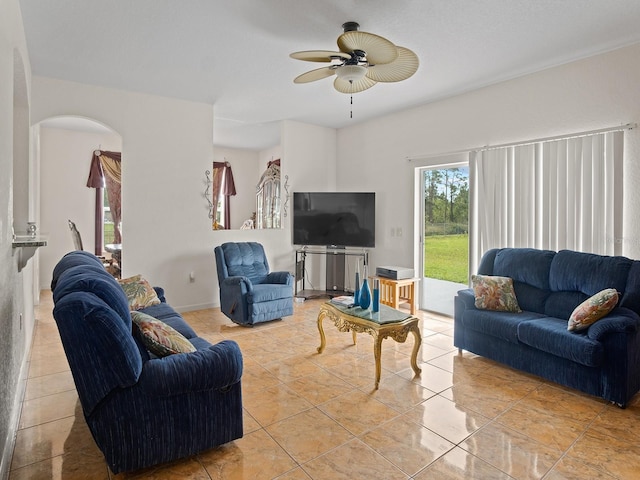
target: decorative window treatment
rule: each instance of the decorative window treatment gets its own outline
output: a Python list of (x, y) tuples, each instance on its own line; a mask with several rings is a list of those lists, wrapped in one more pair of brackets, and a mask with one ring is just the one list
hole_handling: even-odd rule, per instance
[[(121, 152), (113, 152), (97, 150), (93, 154), (91, 164), (89, 177), (87, 183), (87, 187), (99, 189), (106, 187), (111, 215), (114, 226), (114, 243), (118, 244), (122, 243), (122, 237), (120, 228), (121, 218)], [(96, 201), (96, 254), (101, 255), (103, 250), (102, 239), (103, 208), (101, 196), (97, 190)]]
[(615, 131), (572, 138), (470, 152), (470, 271), (475, 272), (483, 253), (490, 248), (525, 247), (554, 250), (567, 249), (606, 255), (621, 255), (622, 215), (623, 131)]
[[(228, 162), (213, 162), (212, 187), (213, 219), (213, 229), (230, 229), (230, 207), (229, 196), (236, 195), (236, 191), (231, 166)], [(224, 216), (222, 225), (218, 222), (216, 213), (220, 199), (220, 195), (226, 196), (224, 203)]]

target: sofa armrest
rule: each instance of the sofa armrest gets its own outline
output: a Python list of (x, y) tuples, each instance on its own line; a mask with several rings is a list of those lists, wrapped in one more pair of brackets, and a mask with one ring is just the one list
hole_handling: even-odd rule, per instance
[(166, 303), (165, 292), (163, 288), (161, 287), (154, 286), (153, 289), (155, 290), (156, 294), (161, 302), (162, 303)]
[(590, 339), (601, 341), (606, 334), (615, 333), (632, 333), (638, 330), (640, 323), (640, 317), (634, 312), (625, 308), (617, 308), (608, 315), (602, 319), (597, 321), (588, 328), (587, 334)]
[(278, 271), (276, 272), (271, 272), (268, 274), (264, 283), (277, 284), (293, 285), (293, 276), (289, 272), (285, 271)]
[(462, 303), (466, 309), (476, 309), (475, 304), (475, 298), (474, 293), (472, 289), (465, 289), (458, 292), (457, 296)]
[(228, 288), (234, 289), (238, 289), (241, 294), (249, 293), (253, 293), (253, 286), (251, 281), (247, 277), (243, 276), (232, 276), (224, 279), (220, 287), (224, 286)]
[(163, 358), (152, 359), (144, 363), (138, 384), (148, 395), (165, 396), (178, 395), (192, 392), (219, 389), (223, 390), (240, 381), (243, 369), (243, 361), (241, 352), (237, 342), (230, 340), (224, 340), (208, 348), (191, 353), (171, 355)]

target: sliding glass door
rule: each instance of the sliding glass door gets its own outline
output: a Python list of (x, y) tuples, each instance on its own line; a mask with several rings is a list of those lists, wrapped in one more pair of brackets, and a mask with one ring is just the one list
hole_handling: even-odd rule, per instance
[(469, 171), (467, 163), (434, 168), (426, 168), (421, 171), (422, 241), (422, 260), (420, 308), (449, 315), (453, 315), (453, 298), (458, 290), (467, 288), (469, 271), (468, 259), (469, 245)]

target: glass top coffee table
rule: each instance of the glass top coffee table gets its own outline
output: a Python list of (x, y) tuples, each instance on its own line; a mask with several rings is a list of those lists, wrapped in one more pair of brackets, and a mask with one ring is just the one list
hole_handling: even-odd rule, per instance
[(404, 343), (410, 331), (414, 336), (414, 345), (411, 357), (411, 366), (416, 375), (420, 376), (421, 370), (417, 364), (417, 354), (421, 344), (421, 335), (418, 325), (418, 318), (412, 316), (384, 305), (380, 305), (380, 311), (375, 313), (368, 309), (363, 309), (359, 307), (349, 307), (332, 303), (328, 301), (320, 307), (317, 322), (321, 343), (317, 350), (321, 354), (326, 346), (326, 339), (323, 327), (324, 318), (330, 319), (341, 332), (352, 332), (353, 343), (356, 344), (356, 333), (369, 333), (374, 339), (374, 355), (376, 372), (375, 389), (378, 389), (381, 373), (381, 344), (383, 339), (390, 337), (400, 343)]

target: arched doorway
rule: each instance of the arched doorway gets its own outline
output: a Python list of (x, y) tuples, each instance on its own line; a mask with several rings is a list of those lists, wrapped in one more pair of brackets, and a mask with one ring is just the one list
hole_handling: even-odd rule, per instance
[[(34, 135), (38, 138), (41, 179), (40, 191), (41, 209), (41, 230), (49, 235), (49, 247), (40, 256), (40, 276), (42, 285), (46, 286), (50, 280), (51, 271), (61, 256), (74, 249), (74, 245), (68, 225), (68, 219), (72, 220), (81, 234), (84, 249), (93, 253), (96, 237), (95, 229), (96, 215), (96, 189), (86, 187), (94, 149), (122, 152), (122, 137), (108, 126), (96, 120), (83, 117), (65, 115), (48, 118), (34, 126)], [(102, 197), (97, 201), (102, 209)]]

